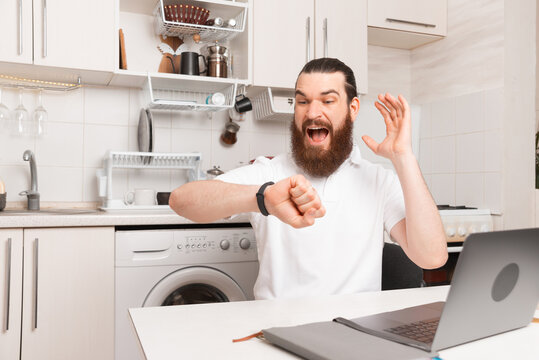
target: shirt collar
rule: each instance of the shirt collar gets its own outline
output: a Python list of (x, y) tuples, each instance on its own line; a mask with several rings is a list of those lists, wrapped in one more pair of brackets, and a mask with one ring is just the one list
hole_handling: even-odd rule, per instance
[(352, 151), (349, 157), (350, 161), (355, 164), (358, 165), (359, 165), (362, 159), (359, 147), (357, 144), (354, 144)]

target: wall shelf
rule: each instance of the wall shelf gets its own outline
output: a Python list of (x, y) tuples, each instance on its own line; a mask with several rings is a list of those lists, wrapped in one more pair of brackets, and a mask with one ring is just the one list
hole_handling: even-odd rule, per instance
[[(163, 110), (186, 110), (216, 112), (222, 110), (233, 108), (238, 86), (238, 83), (197, 81), (191, 82), (179, 82), (175, 79), (159, 78), (153, 78), (148, 74), (146, 83), (144, 89), (144, 95), (150, 109)], [(207, 100), (217, 92), (222, 93), (225, 99), (223, 104), (213, 104)]]
[(214, 41), (225, 41), (233, 38), (238, 34), (243, 32), (245, 28), (248, 5), (245, 3), (241, 3), (222, 1), (189, 1), (188, 4), (197, 7), (205, 8), (210, 11), (210, 18), (220, 17), (225, 20), (233, 19), (237, 22), (234, 28), (203, 25), (165, 20), (164, 6), (170, 4), (176, 4), (165, 0), (159, 0), (156, 5), (153, 12), (155, 19), (154, 27), (157, 35), (176, 36), (181, 38), (186, 35), (200, 34), (201, 41), (209, 42)]

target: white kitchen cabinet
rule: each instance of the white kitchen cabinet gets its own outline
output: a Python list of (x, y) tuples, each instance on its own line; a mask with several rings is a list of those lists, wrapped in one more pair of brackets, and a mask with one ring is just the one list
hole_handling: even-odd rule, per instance
[(83, 359), (113, 359), (114, 355), (114, 229), (110, 227), (98, 228), (62, 228), (24, 229), (24, 257), (23, 282), (21, 360), (48, 359), (62, 360)]
[(114, 68), (115, 44), (115, 0), (58, 0), (54, 1), (46, 0), (13, 0), (0, 2), (0, 11), (2, 18), (0, 25), (2, 32), (2, 46), (0, 46), (0, 61), (27, 64), (44, 65), (48, 66), (112, 72)]
[(367, 70), (368, 66), (367, 41), (367, 0), (358, 0), (346, 2), (342, 1), (322, 0), (315, 0), (315, 7), (316, 18), (315, 27), (315, 35), (316, 39), (315, 46), (317, 58), (326, 57), (338, 58), (351, 67), (354, 72), (359, 93), (363, 94), (367, 93), (368, 87), (368, 77)]
[(369, 44), (383, 46), (405, 49), (411, 49), (427, 43), (441, 39), (447, 35), (447, 0), (368, 0), (368, 38)]
[(23, 239), (23, 233), (22, 229), (1, 229), (0, 234), (0, 316), (1, 321), (0, 330), (0, 359), (19, 359), (20, 353), (21, 335), (21, 311), (22, 289)]
[(255, 0), (253, 8), (253, 85), (280, 88), (294, 88), (298, 73), (309, 60), (326, 56), (339, 58), (353, 69), (358, 83), (358, 92), (367, 93), (367, 0), (348, 2), (324, 0), (273, 1)]

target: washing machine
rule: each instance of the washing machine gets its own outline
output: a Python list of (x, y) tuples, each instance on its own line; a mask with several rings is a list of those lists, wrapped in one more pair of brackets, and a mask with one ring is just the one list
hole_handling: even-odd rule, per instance
[(135, 360), (144, 358), (128, 314), (128, 308), (176, 305), (184, 305), (219, 302), (253, 300), (253, 288), (258, 272), (257, 250), (253, 230), (245, 224), (245, 227), (158, 229), (141, 230), (133, 229), (116, 231), (115, 294), (115, 360)]

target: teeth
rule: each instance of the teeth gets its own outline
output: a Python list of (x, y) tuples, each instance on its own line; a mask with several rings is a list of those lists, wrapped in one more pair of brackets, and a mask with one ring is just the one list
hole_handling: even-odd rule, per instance
[(320, 127), (316, 127), (318, 128), (308, 128), (311, 130), (321, 130), (325, 128)]

